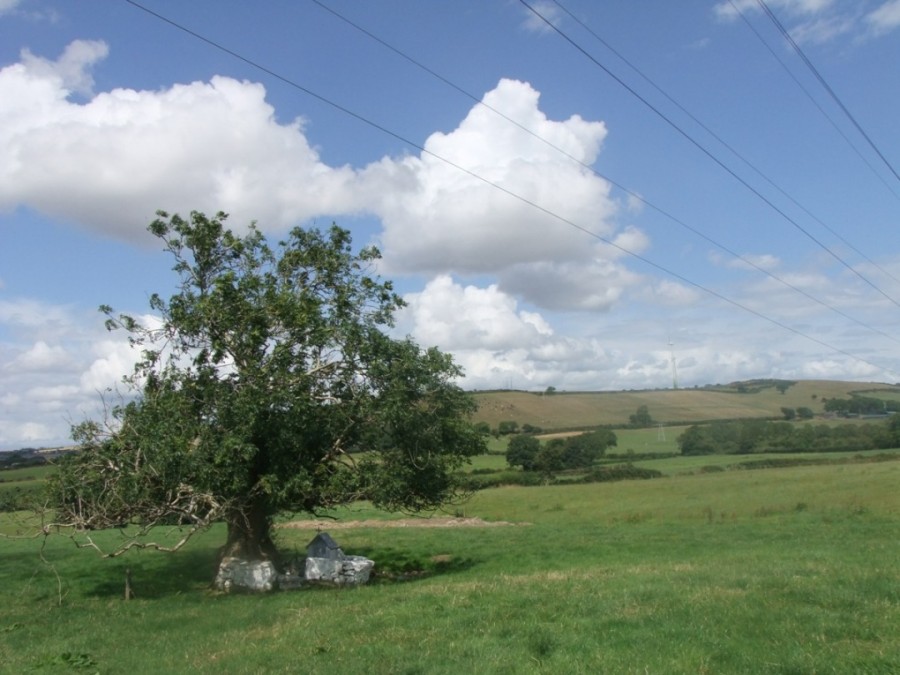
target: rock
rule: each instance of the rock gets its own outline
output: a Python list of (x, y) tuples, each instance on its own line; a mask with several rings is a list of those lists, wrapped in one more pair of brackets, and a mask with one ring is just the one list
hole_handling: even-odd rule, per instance
[(278, 586), (279, 590), (296, 590), (309, 585), (309, 583), (305, 577), (297, 574), (282, 574), (277, 576)]
[(307, 556), (305, 566), (305, 578), (312, 582), (325, 582), (341, 585), (357, 585), (367, 583), (370, 573), (374, 566), (374, 562), (362, 556), (347, 556), (327, 532), (321, 532), (307, 545)]
[(343, 563), (341, 574), (341, 581), (339, 583), (352, 585), (363, 584), (367, 583), (375, 562), (362, 556), (347, 556)]
[(349, 556), (345, 555), (339, 560), (325, 558), (307, 557), (305, 573), (306, 580), (312, 582), (326, 582), (338, 585), (358, 585), (367, 583), (371, 572), (374, 566), (374, 561), (361, 556)]
[[(326, 583), (342, 586), (367, 584), (375, 562), (362, 556), (346, 555), (327, 533), (319, 533), (307, 549), (307, 556), (302, 567), (296, 559), (287, 565), (284, 574), (279, 574), (271, 560), (251, 561), (234, 557), (224, 558), (221, 563), (214, 584), (217, 589), (226, 592), (267, 592), (275, 589), (290, 590), (299, 589), (314, 583)], [(309, 555), (314, 552), (320, 555)]]
[(272, 591), (278, 585), (278, 576), (274, 564), (270, 561), (251, 561), (232, 557), (222, 559), (213, 585), (218, 589), (227, 592), (243, 591), (260, 592)]
[(305, 564), (305, 578), (310, 581), (326, 581), (335, 582), (340, 578), (343, 566), (343, 560), (317, 557), (307, 557)]

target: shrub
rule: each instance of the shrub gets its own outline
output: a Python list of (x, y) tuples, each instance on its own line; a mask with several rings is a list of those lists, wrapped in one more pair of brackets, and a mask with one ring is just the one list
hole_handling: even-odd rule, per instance
[(515, 421), (510, 420), (506, 421), (501, 421), (498, 425), (498, 431), (500, 435), (506, 435), (513, 434), (518, 432), (518, 423)]
[(598, 467), (576, 482), (584, 483), (603, 482), (608, 482), (626, 480), (659, 478), (663, 476), (662, 472), (652, 469), (637, 467), (630, 464)]

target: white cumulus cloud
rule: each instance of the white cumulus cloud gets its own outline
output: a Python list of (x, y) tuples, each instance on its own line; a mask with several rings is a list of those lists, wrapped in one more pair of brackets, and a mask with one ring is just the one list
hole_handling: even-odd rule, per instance
[(68, 45), (58, 60), (52, 61), (42, 57), (36, 56), (26, 49), (22, 51), (21, 62), (28, 73), (38, 78), (49, 78), (57, 82), (63, 90), (86, 96), (93, 95), (94, 80), (89, 67), (107, 56), (109, 51), (108, 46), (101, 41), (76, 40)]
[[(385, 227), (381, 240), (388, 268), (403, 272), (493, 272), (523, 262), (582, 259), (590, 255), (589, 238), (580, 228), (608, 237), (613, 231), (612, 217), (618, 208), (610, 196), (610, 185), (582, 165), (594, 163), (607, 130), (603, 122), (589, 122), (576, 115), (564, 121), (550, 121), (538, 107), (539, 93), (526, 83), (504, 79), (483, 98), (488, 107), (476, 105), (454, 131), (434, 134), (425, 142), (422, 156), (383, 161), (369, 166), (360, 179)], [(527, 132), (495, 113), (496, 109), (533, 133)], [(553, 148), (548, 142), (579, 161), (574, 161)]]
[(18, 356), (12, 364), (12, 368), (33, 371), (61, 370), (70, 365), (69, 355), (63, 347), (58, 345), (51, 346), (42, 340), (38, 340), (32, 347)]
[(260, 85), (220, 76), (155, 92), (118, 89), (98, 94), (82, 104), (68, 98), (73, 88), (85, 91), (93, 83), (87, 69), (107, 52), (103, 43), (75, 42), (53, 63), (26, 53), (22, 61), (0, 71), (0, 208), (7, 210), (23, 205), (125, 240), (143, 238), (145, 224), (157, 208), (185, 212), (191, 209), (232, 212), (235, 224), (257, 219), (276, 229), (324, 212), (342, 212), (353, 209), (353, 191), (345, 188), (354, 175), (351, 169), (326, 167), (305, 139), (300, 121), (279, 125)]

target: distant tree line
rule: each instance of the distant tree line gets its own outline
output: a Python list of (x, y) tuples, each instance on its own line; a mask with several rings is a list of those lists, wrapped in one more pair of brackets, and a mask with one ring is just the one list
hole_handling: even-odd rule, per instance
[(809, 420), (813, 419), (815, 415), (813, 410), (808, 407), (802, 406), (797, 408), (785, 407), (781, 407), (781, 411), (785, 419), (789, 421), (794, 419)]
[(14, 451), (0, 453), (0, 470), (6, 469), (39, 466), (46, 464), (48, 460), (46, 456), (39, 454), (38, 450), (30, 448), (24, 448)]
[(881, 399), (861, 396), (856, 396), (846, 399), (837, 398), (825, 400), (823, 399), (825, 411), (847, 416), (848, 415), (869, 415), (884, 414), (888, 412), (896, 412), (900, 411), (900, 401), (886, 401)]
[(747, 420), (732, 422), (717, 422), (705, 425), (693, 425), (677, 438), (682, 455), (763, 453), (768, 452), (809, 452), (854, 451), (900, 447), (900, 415), (895, 415), (886, 423), (828, 425), (798, 424), (756, 420)]

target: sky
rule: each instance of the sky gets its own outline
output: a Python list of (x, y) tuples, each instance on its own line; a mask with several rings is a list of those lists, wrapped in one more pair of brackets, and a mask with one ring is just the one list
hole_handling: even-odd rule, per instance
[(242, 232), (252, 220), (273, 241), (293, 227), (347, 227), (358, 246), (374, 244), (383, 252), (378, 272), (392, 281), (409, 305), (397, 316), (396, 334), (450, 352), (464, 369), (463, 388), (581, 391), (689, 387), (754, 378), (900, 381), (900, 133), (900, 0), (606, 0), (379, 0), (178, 1), (174, 0), (0, 0), (0, 450), (66, 444), (71, 425), (98, 416), (128, 393), (120, 383), (135, 361), (125, 335), (105, 331), (101, 303), (153, 322), (147, 298), (174, 292), (172, 264), (146, 229), (156, 213), (227, 212), (229, 227)]

